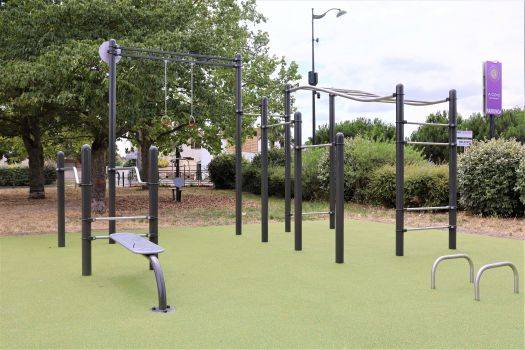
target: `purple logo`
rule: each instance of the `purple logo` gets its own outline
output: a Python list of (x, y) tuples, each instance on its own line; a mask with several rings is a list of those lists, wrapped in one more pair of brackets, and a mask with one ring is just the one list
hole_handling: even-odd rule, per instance
[(501, 74), (502, 70), (502, 66), (500, 62), (487, 61), (483, 63), (483, 84), (484, 88), (483, 101), (483, 109), (485, 115), (501, 115), (502, 111), (502, 79)]

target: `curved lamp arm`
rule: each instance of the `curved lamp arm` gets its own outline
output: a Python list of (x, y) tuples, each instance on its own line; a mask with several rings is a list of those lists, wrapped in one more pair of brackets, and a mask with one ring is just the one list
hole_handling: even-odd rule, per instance
[(324, 17), (327, 13), (331, 11), (336, 10), (338, 11), (336, 15), (336, 17), (339, 17), (347, 13), (346, 11), (339, 8), (332, 8), (319, 15), (315, 15), (312, 11), (312, 18), (315, 19), (320, 19)]

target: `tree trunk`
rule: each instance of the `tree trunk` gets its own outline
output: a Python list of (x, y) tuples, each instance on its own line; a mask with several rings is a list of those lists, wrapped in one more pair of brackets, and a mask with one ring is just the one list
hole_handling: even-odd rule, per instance
[(29, 198), (34, 199), (41, 199), (45, 198), (45, 191), (44, 187), (45, 183), (44, 170), (44, 155), (41, 137), (41, 129), (37, 119), (26, 117), (23, 126), (23, 130), (22, 137), (26, 151), (27, 151), (29, 163)]
[(141, 157), (141, 162), (140, 166), (141, 177), (143, 181), (149, 181), (148, 177), (149, 169), (149, 149), (152, 144), (152, 142), (148, 139), (144, 140), (140, 140)]
[(103, 213), (106, 208), (105, 198), (106, 194), (106, 177), (107, 155), (107, 140), (95, 139), (92, 144), (92, 181), (93, 185), (92, 190), (92, 210), (96, 213)]

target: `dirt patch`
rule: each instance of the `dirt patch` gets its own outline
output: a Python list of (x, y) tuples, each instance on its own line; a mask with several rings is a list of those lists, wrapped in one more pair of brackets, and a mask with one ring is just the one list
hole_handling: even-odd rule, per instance
[[(182, 203), (173, 202), (170, 188), (159, 188), (159, 227), (227, 225), (235, 223), (235, 197), (233, 191), (225, 191), (194, 187), (184, 189)], [(46, 198), (41, 200), (27, 199), (28, 188), (0, 188), (0, 200), (3, 218), (0, 227), (0, 235), (18, 235), (56, 232), (56, 187), (46, 187)], [(519, 239), (525, 239), (525, 219), (486, 218), (461, 212), (458, 215), (458, 227), (461, 232)], [(117, 216), (148, 215), (148, 193), (144, 189), (127, 187), (117, 189)], [(380, 207), (351, 204), (346, 205), (345, 216), (354, 219), (390, 223), (395, 223), (395, 210)], [(66, 187), (66, 232), (80, 232), (81, 228), (80, 213), (81, 205), (79, 188)], [(444, 225), (448, 224), (448, 215), (444, 213), (406, 213), (406, 227)], [(259, 222), (260, 197), (246, 194), (243, 199), (243, 222), (248, 223)], [(270, 206), (270, 218), (277, 222), (282, 221), (284, 217), (283, 213), (284, 203), (282, 199), (272, 198)], [(144, 233), (148, 226), (147, 222), (124, 221), (117, 223), (118, 231), (134, 230)], [(304, 211), (314, 211), (327, 205), (323, 203), (312, 203), (304, 202)], [(107, 222), (94, 222), (93, 230), (107, 230)], [(96, 215), (107, 216), (107, 212)]]

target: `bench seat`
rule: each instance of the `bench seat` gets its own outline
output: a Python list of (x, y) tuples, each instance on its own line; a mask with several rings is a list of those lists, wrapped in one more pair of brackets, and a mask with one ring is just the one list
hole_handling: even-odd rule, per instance
[(147, 255), (151, 255), (160, 253), (164, 251), (164, 249), (156, 244), (151, 242), (144, 237), (136, 234), (128, 233), (116, 233), (108, 235), (110, 238), (130, 251), (137, 254)]

